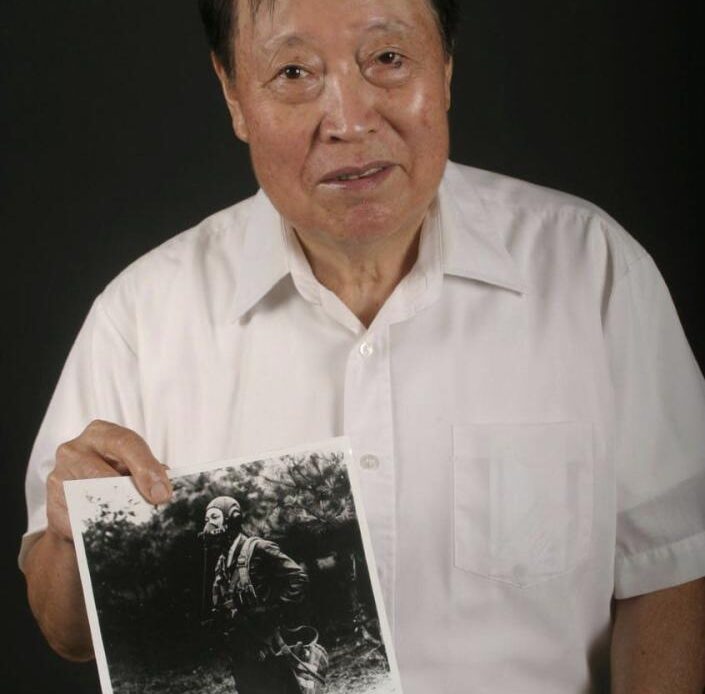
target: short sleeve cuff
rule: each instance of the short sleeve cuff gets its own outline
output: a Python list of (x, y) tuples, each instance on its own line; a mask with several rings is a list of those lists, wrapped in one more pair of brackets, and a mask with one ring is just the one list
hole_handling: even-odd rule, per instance
[(39, 539), (44, 532), (45, 528), (31, 532), (25, 533), (22, 538), (18, 560), (19, 569), (24, 572), (24, 566), (28, 552)]
[(615, 585), (614, 596), (618, 599), (624, 599), (683, 584), (705, 576), (705, 531), (671, 544), (628, 556), (615, 556)]

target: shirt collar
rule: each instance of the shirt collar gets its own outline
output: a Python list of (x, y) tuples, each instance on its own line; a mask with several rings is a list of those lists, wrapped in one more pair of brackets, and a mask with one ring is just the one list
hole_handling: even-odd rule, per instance
[(485, 203), (462, 169), (467, 169), (449, 161), (439, 191), (443, 264), (444, 273), (501, 287), (520, 293), (526, 293), (526, 286), (514, 261), (500, 235), (497, 221), (492, 219)]
[[(448, 162), (438, 193), (440, 220), (443, 273), (494, 285), (521, 293), (526, 291), (525, 285), (513, 260), (475, 187), (466, 179), (459, 165)], [(233, 318), (238, 319), (255, 306), (272, 288), (297, 267), (296, 257), (287, 241), (284, 222), (264, 191), (260, 189), (253, 199), (245, 230), (243, 247), (238, 263), (237, 286), (232, 309)]]
[(243, 247), (240, 254), (237, 270), (237, 285), (231, 314), (236, 321), (251, 309), (277, 284), (290, 273), (282, 218), (262, 189), (253, 198), (245, 229)]

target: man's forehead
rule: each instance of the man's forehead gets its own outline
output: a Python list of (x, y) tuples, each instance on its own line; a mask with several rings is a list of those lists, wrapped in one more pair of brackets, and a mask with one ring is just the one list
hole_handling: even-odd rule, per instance
[[(394, 18), (375, 19), (357, 26), (353, 25), (351, 28), (363, 35), (368, 34), (394, 34), (400, 36), (406, 36), (414, 33), (414, 26), (400, 19)], [(279, 33), (275, 33), (260, 44), (261, 50), (265, 52), (273, 51), (281, 47), (289, 47), (294, 48), (314, 40), (314, 36), (308, 32), (285, 29)]]
[[(414, 21), (419, 9), (432, 10), (430, 0), (328, 0), (333, 4), (349, 6), (351, 19), (363, 9), (369, 14), (366, 18), (350, 24), (350, 28), (362, 32), (386, 32), (409, 33), (418, 27)], [(280, 38), (288, 41), (292, 34), (296, 39), (297, 33), (287, 29), (286, 25), (291, 24), (295, 17), (304, 14), (306, 10), (306, 0), (235, 0), (238, 8), (238, 26), (248, 25), (251, 31), (256, 29), (258, 34), (264, 33), (269, 34), (271, 39)], [(400, 12), (407, 15), (407, 21), (399, 17)], [(247, 17), (243, 17), (243, 8)]]

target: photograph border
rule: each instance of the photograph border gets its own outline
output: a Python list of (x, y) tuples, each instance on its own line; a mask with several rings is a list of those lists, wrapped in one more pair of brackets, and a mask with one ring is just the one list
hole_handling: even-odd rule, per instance
[[(357, 522), (360, 529), (362, 544), (379, 621), (380, 631), (385, 649), (391, 677), (398, 694), (403, 694), (399, 669), (394, 649), (394, 645), (381, 587), (362, 495), (362, 490), (349, 437), (343, 436), (258, 454), (166, 469), (169, 479), (231, 467), (236, 467), (256, 461), (273, 460), (288, 455), (307, 453), (324, 453), (343, 452), (343, 461), (349, 478)], [(113, 694), (113, 688), (109, 672), (109, 665), (103, 642), (90, 573), (83, 540), (83, 529), (84, 519), (79, 510), (79, 505), (85, 503), (85, 496), (95, 490), (96, 482), (116, 481), (117, 477), (65, 481), (64, 486), (81, 581), (101, 687), (103, 694)], [(120, 484), (130, 484), (131, 478), (127, 476), (122, 478)]]

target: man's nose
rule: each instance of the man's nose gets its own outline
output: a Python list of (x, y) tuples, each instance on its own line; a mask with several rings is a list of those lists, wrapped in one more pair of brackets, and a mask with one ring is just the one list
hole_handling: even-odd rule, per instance
[(376, 108), (376, 94), (375, 87), (367, 82), (357, 69), (343, 73), (329, 76), (326, 81), (326, 85), (323, 97), (323, 114), (320, 126), (320, 137), (326, 143), (359, 141), (379, 129), (381, 118)]

